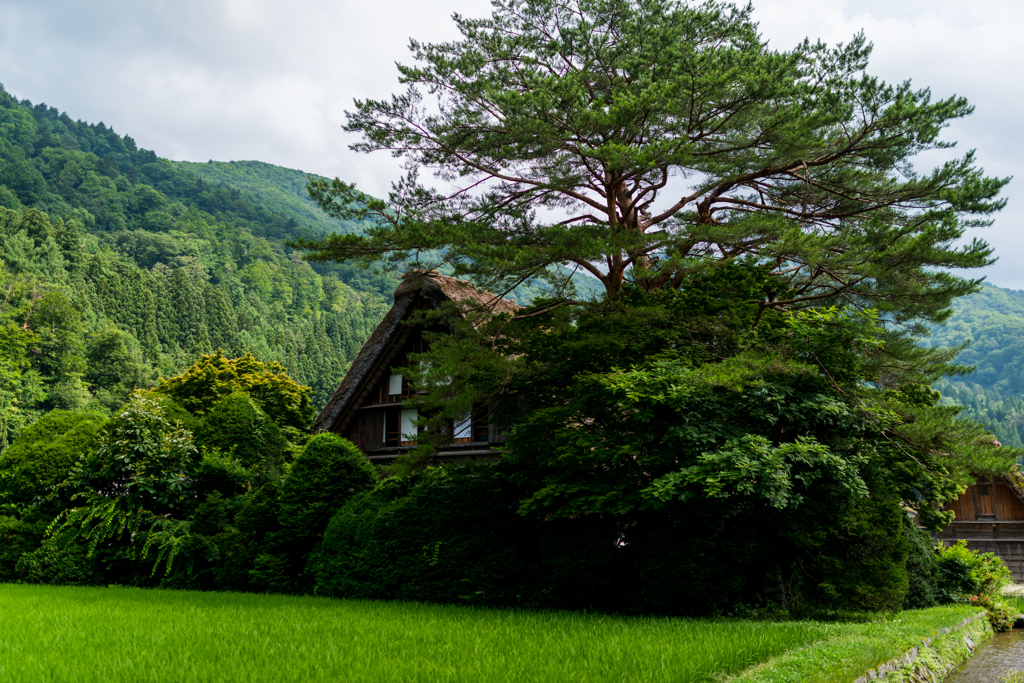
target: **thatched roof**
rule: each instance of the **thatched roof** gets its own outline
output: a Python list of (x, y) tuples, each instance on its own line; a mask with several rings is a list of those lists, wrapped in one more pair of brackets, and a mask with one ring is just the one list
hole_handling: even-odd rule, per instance
[(366, 342), (337, 389), (313, 424), (312, 432), (329, 431), (340, 432), (347, 424), (352, 414), (385, 371), (410, 330), (405, 322), (413, 312), (427, 307), (435, 309), (452, 302), (471, 308), (486, 310), (493, 313), (514, 312), (520, 308), (516, 303), (475, 288), (470, 283), (442, 275), (436, 270), (426, 271), (412, 271), (402, 276), (402, 281), (394, 293), (394, 304)]
[(1021, 502), (1024, 502), (1024, 474), (1015, 469), (1007, 474), (1001, 475), (1001, 477)]

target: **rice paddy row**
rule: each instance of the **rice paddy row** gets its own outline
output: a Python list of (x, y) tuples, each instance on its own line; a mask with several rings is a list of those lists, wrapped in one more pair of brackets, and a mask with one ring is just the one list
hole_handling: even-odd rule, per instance
[[(940, 608), (903, 613), (898, 620), (868, 624), (638, 618), (571, 613), (507, 611), (421, 604), (344, 601), (307, 597), (144, 590), (121, 588), (75, 588), (0, 584), (0, 682), (59, 681), (118, 683), (156, 681), (304, 681), (588, 681), (697, 682), (723, 678), (788, 652), (875, 630), (891, 647), (962, 619), (968, 608)], [(849, 663), (859, 672), (896, 654), (878, 651)]]

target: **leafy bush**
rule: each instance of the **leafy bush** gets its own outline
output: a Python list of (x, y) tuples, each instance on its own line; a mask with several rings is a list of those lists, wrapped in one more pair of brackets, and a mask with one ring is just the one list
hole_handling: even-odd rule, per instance
[[(855, 505), (850, 519), (838, 533), (829, 533), (822, 541), (817, 553), (807, 552), (811, 556), (804, 564), (811, 577), (825, 577), (823, 581), (805, 591), (802, 597), (809, 598), (817, 606), (835, 609), (848, 609), (875, 612), (900, 610), (905, 602), (909, 582), (906, 568), (909, 545), (904, 526), (906, 515), (900, 506), (897, 498), (879, 496), (863, 499)], [(807, 551), (814, 539), (809, 539)]]
[(940, 590), (949, 599), (962, 599), (971, 595), (981, 595), (997, 598), (1000, 594), (1002, 588), (1010, 582), (1011, 573), (999, 557), (992, 553), (982, 553), (968, 549), (966, 541), (962, 540), (951, 546), (942, 546), (938, 547), (940, 582)]
[(16, 573), (19, 579), (28, 583), (34, 583), (60, 585), (101, 585), (107, 582), (106, 578), (98, 571), (96, 557), (90, 551), (87, 544), (73, 534), (59, 533), (45, 539), (39, 548), (30, 553), (23, 554), (16, 565)]
[(358, 448), (348, 441), (333, 433), (319, 433), (310, 440), (292, 466), (289, 475), (284, 479), (280, 495), (280, 521), (283, 526), (297, 531), (302, 530), (315, 535), (321, 534), (334, 512), (353, 494), (372, 489), (377, 479), (376, 473)]
[(125, 559), (142, 564), (156, 549), (156, 559), (152, 566), (152, 573), (164, 561), (168, 572), (188, 535), (187, 513), (196, 503), (193, 491), (195, 469), (198, 459), (192, 433), (167, 419), (161, 405), (143, 392), (134, 392), (106, 429), (95, 453), (82, 460), (68, 479), (65, 488), (72, 505), (57, 517), (61, 522), (54, 537), (68, 538), (67, 548), (83, 544), (90, 559), (101, 548), (118, 548)]
[(221, 399), (202, 419), (197, 435), (200, 444), (233, 455), (244, 467), (275, 471), (283, 459), (287, 443), (280, 429), (266, 413), (245, 393), (236, 392)]
[(377, 479), (376, 473), (358, 448), (348, 441), (333, 433), (321, 433), (314, 436), (306, 445), (282, 483), (279, 499), (279, 520), (282, 530), (278, 536), (278, 551), (286, 553), (292, 560), (293, 574), (297, 580), (304, 570), (307, 557), (319, 543), (331, 517), (353, 495), (372, 489)]
[(12, 445), (5, 450), (0, 458), (0, 502), (20, 505), (30, 503), (35, 497), (44, 495), (54, 486), (62, 482), (68, 475), (77, 460), (96, 446), (99, 435), (108, 420), (101, 415), (94, 413), (63, 411), (51, 411), (22, 431)]
[(939, 585), (940, 577), (938, 559), (933, 540), (927, 532), (919, 528), (909, 516), (904, 515), (903, 530), (908, 542), (908, 553), (906, 565), (908, 580), (908, 587), (903, 609), (918, 609), (934, 606), (943, 601)]
[(429, 469), (406, 478), (385, 479), (373, 491), (353, 499), (330, 520), (321, 548), (311, 561), (318, 594), (339, 597), (390, 599), (505, 606), (614, 609), (623, 607), (621, 594), (630, 589), (621, 569), (621, 561), (629, 552), (619, 542), (621, 530), (613, 523), (598, 517), (541, 522), (522, 517), (517, 511), (524, 490), (506, 464), (469, 464)]
[(1015, 621), (1016, 613), (1013, 609), (1006, 601), (999, 598), (992, 597), (991, 595), (981, 594), (983, 595), (971, 596), (967, 600), (972, 604), (985, 608), (988, 619), (994, 630), (998, 632), (1003, 632), (1010, 631), (1013, 627)]

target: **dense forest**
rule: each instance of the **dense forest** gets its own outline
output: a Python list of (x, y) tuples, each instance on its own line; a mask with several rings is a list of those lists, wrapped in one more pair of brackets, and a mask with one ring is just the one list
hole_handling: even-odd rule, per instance
[(960, 415), (989, 426), (1003, 444), (1024, 448), (1024, 292), (987, 286), (979, 292), (955, 302), (955, 313), (945, 325), (933, 328), (931, 337), (923, 343), (934, 346), (947, 347), (968, 344), (958, 357), (958, 363), (976, 368), (968, 375), (944, 379), (935, 387), (943, 393), (945, 403), (958, 404), (966, 408)]
[(355, 353), (389, 304), (396, 278), (337, 264), (317, 270), (283, 245), (284, 240), (326, 229), (325, 223), (304, 223), (219, 180), (207, 180), (144, 149), (104, 125), (79, 122), (51, 107), (18, 100), (0, 89), (0, 237), (3, 241), (2, 359), (0, 446), (9, 442), (21, 428), (49, 409), (86, 409), (108, 411), (121, 404), (132, 389), (181, 372), (201, 354), (220, 348), (233, 357), (249, 352), (262, 361), (279, 361), (296, 380), (313, 387), (315, 402), (321, 405), (334, 389)]
[[(196, 163), (167, 161), (104, 125), (79, 122), (50, 106), (18, 100), (0, 87), (0, 235), (5, 266), (0, 275), (5, 294), (0, 313), (3, 328), (0, 449), (41, 414), (54, 409), (113, 410), (133, 388), (152, 386), (158, 377), (179, 374), (200, 356), (220, 348), (230, 357), (251, 353), (262, 362), (280, 362), (294, 380), (312, 387), (314, 405), (323, 406), (372, 329), (389, 306), (399, 274), (335, 263), (308, 263), (286, 245), (286, 240), (359, 229), (356, 224), (328, 217), (306, 194), (307, 173), (253, 161)], [(545, 291), (542, 285), (524, 285), (512, 293), (522, 303)], [(579, 291), (588, 292), (588, 278), (577, 277)]]

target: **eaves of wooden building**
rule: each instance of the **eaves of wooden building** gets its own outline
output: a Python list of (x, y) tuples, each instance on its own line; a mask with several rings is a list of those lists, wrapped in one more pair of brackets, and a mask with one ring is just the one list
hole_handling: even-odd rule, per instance
[(1015, 582), (1024, 583), (1024, 480), (1018, 472), (1007, 475), (980, 479), (945, 508), (954, 511), (953, 522), (934, 536), (947, 544), (966, 539), (968, 548), (982, 552), (991, 552), (1000, 557), (1011, 571)]
[[(313, 432), (330, 431), (349, 439), (372, 461), (387, 463), (416, 445), (418, 409), (408, 404), (417, 391), (399, 369), (407, 365), (409, 355), (427, 351), (419, 312), (451, 304), (494, 312), (515, 312), (520, 307), (513, 302), (474, 288), (470, 283), (442, 275), (435, 271), (413, 271), (405, 274), (394, 294), (394, 304), (363, 346), (346, 375), (313, 425)], [(451, 441), (435, 456), (440, 460), (458, 460), (495, 455), (493, 447), (504, 441), (504, 433), (495, 427), (485, 406), (450, 424)]]

